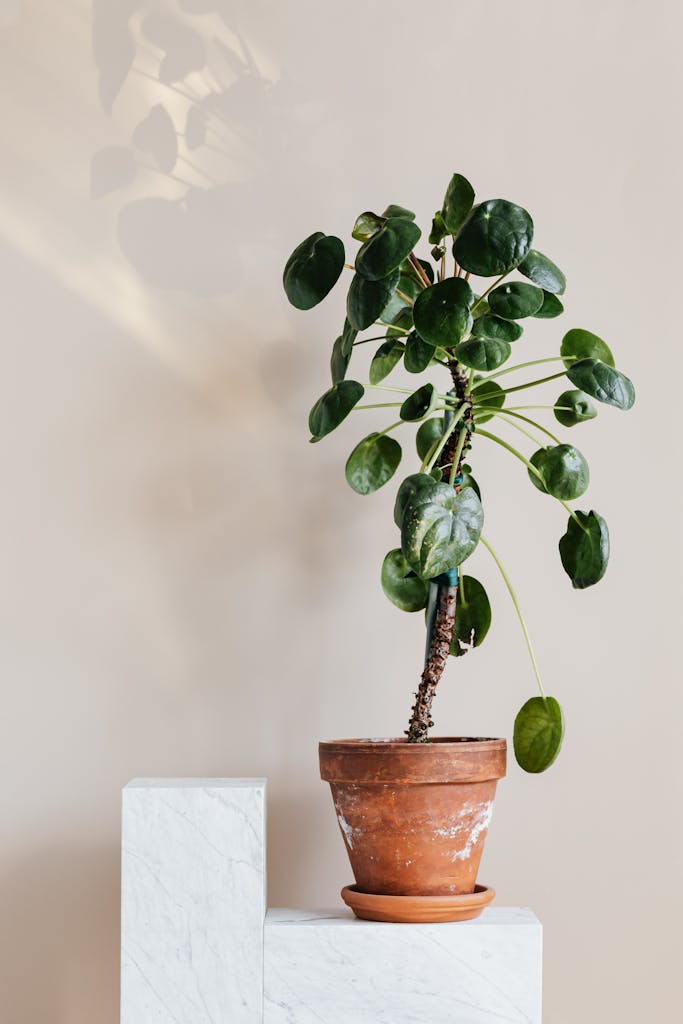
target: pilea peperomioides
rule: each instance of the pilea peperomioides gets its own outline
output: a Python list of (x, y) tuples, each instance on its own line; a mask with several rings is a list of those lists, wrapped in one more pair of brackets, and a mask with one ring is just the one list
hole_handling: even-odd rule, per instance
[[(428, 742), (433, 698), (449, 656), (459, 657), (483, 642), (491, 623), (491, 608), (483, 585), (461, 569), (479, 543), (487, 549), (502, 575), (520, 621), (540, 692), (525, 703), (515, 719), (513, 736), (516, 759), (527, 772), (541, 772), (556, 760), (565, 727), (559, 703), (544, 692), (528, 632), (513, 588), (496, 552), (482, 533), (484, 515), (480, 492), (467, 461), (474, 435), (501, 447), (524, 465), (535, 488), (560, 502), (569, 514), (567, 529), (559, 542), (560, 561), (575, 588), (587, 588), (602, 579), (610, 556), (607, 523), (597, 512), (572, 510), (567, 503), (584, 495), (589, 483), (589, 467), (582, 453), (525, 413), (531, 409), (550, 409), (561, 426), (570, 428), (597, 416), (593, 399), (626, 411), (636, 398), (631, 381), (617, 369), (607, 343), (589, 331), (572, 328), (562, 338), (559, 355), (503, 367), (523, 333), (523, 318), (553, 319), (563, 312), (564, 274), (547, 256), (532, 247), (535, 226), (527, 210), (500, 198), (474, 204), (474, 189), (463, 176), (454, 173), (428, 235), (433, 264), (414, 253), (421, 234), (411, 210), (391, 204), (381, 215), (366, 211), (357, 218), (351, 236), (361, 243), (352, 266), (348, 265), (342, 240), (316, 231), (297, 247), (284, 268), (284, 290), (296, 308), (311, 309), (331, 291), (346, 267), (352, 271), (343, 328), (331, 351), (332, 386), (317, 400), (308, 418), (313, 442), (322, 439), (354, 410), (384, 407), (397, 409), (396, 421), (364, 438), (352, 451), (346, 466), (346, 480), (358, 494), (367, 495), (391, 480), (400, 464), (403, 449), (392, 433), (407, 424), (417, 425), (416, 445), (420, 466), (398, 488), (393, 515), (401, 540), (384, 558), (380, 577), (385, 594), (400, 610), (426, 613), (427, 642), (424, 667), (406, 734), (409, 743)], [(509, 396), (562, 377), (571, 384), (552, 405), (507, 404)], [(447, 372), (445, 387), (427, 381), (414, 390), (381, 383), (400, 362), (409, 373)], [(370, 364), (368, 385), (346, 377), (355, 347), (372, 340), (381, 342)], [(527, 457), (503, 438), (482, 426), (497, 418), (517, 430), (538, 447)], [(558, 362), (558, 371), (507, 388), (501, 378), (512, 372)], [(367, 389), (387, 392), (392, 401), (360, 404)]]

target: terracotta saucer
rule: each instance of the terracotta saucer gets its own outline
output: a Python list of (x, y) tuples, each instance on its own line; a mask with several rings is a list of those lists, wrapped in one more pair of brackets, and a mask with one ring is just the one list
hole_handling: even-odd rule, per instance
[(341, 890), (342, 899), (353, 911), (356, 917), (367, 920), (400, 923), (428, 923), (462, 921), (473, 919), (480, 915), (484, 907), (492, 901), (496, 891), (484, 885), (476, 885), (473, 893), (460, 895), (434, 896), (410, 896), (376, 895), (360, 891), (356, 885), (349, 885)]

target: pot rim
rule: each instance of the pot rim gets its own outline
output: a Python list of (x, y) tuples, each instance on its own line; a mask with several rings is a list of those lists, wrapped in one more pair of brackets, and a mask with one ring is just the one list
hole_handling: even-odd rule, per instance
[(479, 749), (498, 747), (502, 744), (507, 745), (505, 738), (494, 737), (448, 736), (442, 737), (431, 737), (426, 743), (409, 744), (405, 737), (377, 737), (336, 739), (325, 741), (320, 741), (319, 748), (330, 750), (336, 747), (344, 749), (350, 747), (356, 750), (360, 748), (378, 749), (395, 748), (428, 751), (438, 744), (440, 748), (451, 746), (460, 749), (470, 745), (475, 746)]
[(331, 740), (318, 743), (321, 777), (328, 782), (356, 785), (416, 785), (428, 783), (470, 782), (500, 779), (505, 776), (507, 743), (505, 739), (485, 737), (437, 737), (425, 744), (408, 743), (405, 738), (390, 737)]

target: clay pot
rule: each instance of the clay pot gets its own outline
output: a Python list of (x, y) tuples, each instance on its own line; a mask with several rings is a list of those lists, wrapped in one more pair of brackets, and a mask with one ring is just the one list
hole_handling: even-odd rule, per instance
[(437, 738), (426, 744), (411, 744), (399, 739), (342, 740), (319, 743), (321, 777), (330, 783), (335, 809), (359, 892), (379, 896), (458, 897), (474, 893), (478, 869), (489, 824), (497, 780), (506, 774), (506, 741), (501, 739), (454, 738)]

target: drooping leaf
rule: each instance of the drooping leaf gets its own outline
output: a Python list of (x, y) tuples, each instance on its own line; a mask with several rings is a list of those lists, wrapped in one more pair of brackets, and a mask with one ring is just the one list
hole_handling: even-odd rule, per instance
[(505, 319), (495, 315), (487, 314), (474, 320), (472, 332), (475, 337), (511, 342), (518, 340), (523, 335), (523, 329), (521, 325), (511, 320)]
[(528, 474), (530, 479), (539, 490), (544, 491), (561, 500), (568, 501), (579, 497), (584, 494), (589, 484), (590, 476), (588, 464), (578, 449), (568, 444), (562, 444), (538, 449), (529, 460), (541, 474), (542, 480), (529, 469)]
[(535, 249), (530, 249), (522, 262), (518, 266), (519, 272), (545, 291), (554, 294), (563, 294), (566, 287), (566, 278), (562, 271), (547, 257)]
[(366, 495), (378, 490), (393, 476), (401, 460), (402, 452), (400, 444), (394, 439), (384, 434), (372, 433), (357, 445), (348, 458), (345, 469), (347, 482), (356, 493)]
[(369, 370), (369, 382), (374, 385), (379, 383), (388, 376), (401, 359), (405, 349), (405, 345), (400, 340), (390, 338), (379, 346), (371, 362)]
[(489, 294), (488, 299), (491, 310), (500, 316), (510, 319), (517, 319), (532, 316), (540, 309), (544, 299), (543, 291), (534, 285), (521, 282), (510, 282), (501, 285)]
[(397, 217), (406, 218), (410, 220), (415, 220), (416, 213), (400, 205), (393, 204), (389, 204), (383, 212), (382, 217), (387, 219)]
[(383, 561), (381, 573), (381, 582), (383, 591), (390, 601), (400, 609), (407, 612), (415, 612), (424, 608), (427, 603), (429, 585), (416, 576), (408, 564), (400, 548), (388, 552)]
[(474, 298), (471, 288), (464, 279), (452, 277), (430, 286), (420, 293), (413, 308), (413, 317), (417, 332), (424, 340), (433, 345), (447, 347), (454, 345), (467, 336), (473, 324), (470, 308)]
[(358, 274), (354, 274), (347, 297), (347, 317), (352, 327), (358, 331), (364, 330), (375, 322), (387, 305), (398, 283), (400, 273), (396, 270), (383, 280), (370, 281)]
[(354, 225), (352, 232), (352, 237), (357, 240), (364, 242), (377, 233), (383, 225), (385, 218), (370, 211), (360, 214)]
[(516, 760), (522, 769), (530, 773), (539, 773), (550, 767), (559, 754), (564, 734), (564, 718), (559, 704), (555, 698), (538, 696), (530, 699), (522, 706), (515, 719), (513, 734), (513, 742)]
[(479, 646), (485, 638), (490, 627), (492, 614), (489, 599), (484, 587), (477, 579), (466, 574), (461, 578), (457, 593), (454, 629), (449, 654), (456, 656), (464, 655), (470, 648)]
[(566, 375), (575, 386), (597, 400), (616, 407), (622, 410), (628, 410), (633, 406), (635, 399), (635, 389), (630, 379), (611, 366), (598, 359), (583, 359), (572, 364), (567, 370)]
[(454, 354), (459, 361), (468, 367), (483, 371), (491, 371), (497, 368), (507, 360), (511, 352), (510, 345), (507, 341), (477, 337), (472, 337), (454, 347)]
[(430, 363), (435, 353), (435, 348), (423, 340), (417, 333), (413, 331), (406, 340), (405, 348), (404, 363), (405, 369), (411, 373), (420, 373), (424, 371)]
[(461, 175), (456, 173), (452, 176), (445, 195), (442, 210), (442, 219), (448, 233), (455, 235), (458, 231), (472, 208), (475, 192), (469, 181)]
[(422, 233), (413, 221), (404, 217), (390, 217), (381, 228), (366, 241), (356, 255), (355, 266), (357, 273), (371, 281), (377, 281), (386, 278), (392, 271), (396, 270), (411, 251)]
[(554, 414), (556, 419), (565, 427), (570, 427), (597, 417), (597, 410), (589, 396), (579, 390), (567, 390), (560, 395), (555, 404)]
[(364, 393), (364, 388), (360, 383), (350, 380), (343, 380), (337, 383), (320, 397), (313, 407), (309, 415), (309, 428), (312, 435), (311, 440), (317, 441), (331, 432), (342, 422), (362, 397)]
[[(502, 408), (506, 400), (506, 396), (504, 391), (497, 382), (492, 380), (483, 382), (473, 389), (472, 393), (473, 401), (475, 406), (486, 406), (498, 409)], [(477, 419), (477, 423), (482, 424), (492, 419), (493, 413), (490, 414), (478, 415)], [(477, 385), (477, 376), (473, 382)]]
[(480, 501), (473, 489), (467, 488), (457, 493), (446, 483), (433, 482), (431, 491), (424, 490), (409, 499), (404, 511), (401, 528), (401, 548), (411, 568), (423, 579), (430, 579), (461, 563), (472, 553), (478, 542), (483, 524), (483, 511)]
[(564, 312), (564, 306), (557, 296), (547, 291), (542, 292), (544, 296), (542, 306), (533, 314), (534, 318), (548, 319), (557, 317)]
[(343, 347), (343, 336), (341, 335), (334, 341), (330, 363), (332, 383), (336, 384), (344, 379), (351, 357), (351, 352), (344, 354)]
[(431, 383), (427, 383), (419, 388), (409, 396), (405, 400), (400, 408), (399, 413), (400, 418), (405, 421), (412, 422), (417, 421), (423, 418), (430, 413), (436, 403), (437, 395), (436, 389)]
[(497, 276), (508, 272), (519, 265), (526, 255), (533, 239), (533, 221), (526, 210), (506, 200), (494, 199), (476, 205), (461, 227), (455, 241), (453, 250), (455, 259), (466, 271), (485, 277)]
[(581, 329), (571, 329), (564, 335), (561, 345), (560, 352), (567, 366), (578, 360), (589, 359), (597, 359), (611, 367), (615, 366), (614, 358), (610, 349), (603, 340), (591, 332)]
[(315, 232), (306, 239), (296, 248), (287, 261), (283, 275), (283, 285), (290, 303), (297, 308), (304, 310), (312, 308), (325, 298), (336, 283), (343, 270), (345, 255), (343, 242), (335, 236), (328, 236), (321, 232)]
[(347, 318), (345, 318), (342, 335), (342, 355), (350, 357), (352, 352), (353, 346), (358, 334), (358, 330), (354, 329)]
[(596, 512), (585, 513), (579, 511), (575, 513), (578, 523), (573, 517), (569, 518), (566, 532), (560, 540), (559, 547), (562, 564), (575, 589), (584, 589), (597, 583), (605, 574), (609, 558), (610, 548), (608, 527), (604, 519)]
[(444, 222), (442, 213), (441, 211), (437, 211), (434, 216), (430, 233), (428, 237), (429, 243), (433, 245), (439, 245), (448, 232)]
[(443, 417), (439, 416), (424, 421), (420, 426), (416, 434), (415, 440), (417, 453), (420, 459), (424, 460), (430, 452), (439, 441), (443, 435), (444, 423)]

